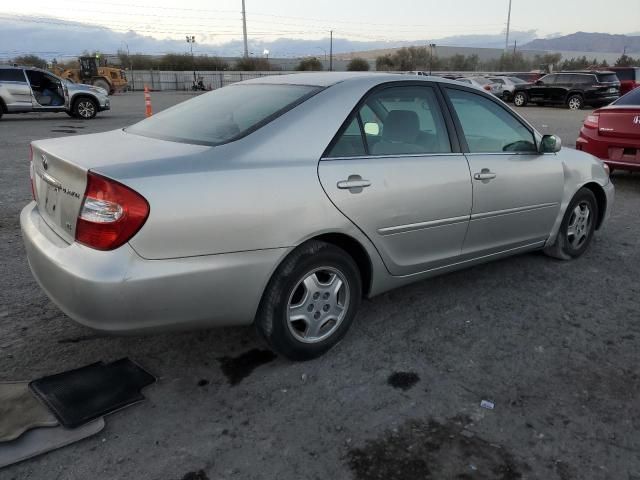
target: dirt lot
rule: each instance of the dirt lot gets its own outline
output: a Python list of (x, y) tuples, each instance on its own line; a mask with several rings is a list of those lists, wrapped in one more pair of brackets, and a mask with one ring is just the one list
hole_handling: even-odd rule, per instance
[[(97, 437), (0, 471), (0, 479), (110, 479), (373, 479), (396, 480), (429, 479), (595, 479), (640, 480), (640, 353), (640, 282), (640, 176), (616, 172), (617, 201), (612, 218), (582, 259), (564, 264), (539, 254), (524, 255), (419, 283), (365, 302), (350, 333), (340, 345), (321, 359), (295, 364), (271, 355), (250, 327), (145, 337), (105, 337), (73, 323), (44, 296), (29, 272), (19, 232), (18, 212), (30, 199), (28, 172), (28, 142), (33, 139), (102, 131), (127, 125), (143, 117), (144, 103), (140, 93), (113, 97), (113, 109), (86, 123), (63, 115), (4, 116), (0, 122), (0, 253), (3, 274), (0, 280), (0, 381), (32, 379), (102, 360), (107, 361), (129, 356), (158, 376), (159, 382), (145, 391), (148, 401), (107, 417), (107, 427)], [(529, 107), (521, 110), (541, 131), (558, 133), (571, 146), (586, 112)], [(155, 111), (187, 98), (180, 94), (153, 94)], [(482, 399), (496, 403), (493, 411), (479, 407)]]

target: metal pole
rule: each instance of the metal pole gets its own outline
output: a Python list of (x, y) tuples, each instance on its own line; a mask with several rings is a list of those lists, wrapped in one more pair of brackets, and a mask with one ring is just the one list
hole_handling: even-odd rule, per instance
[(242, 0), (242, 14), (243, 26), (244, 48), (244, 57), (247, 58), (249, 57), (248, 49), (247, 33), (246, 20), (245, 0)]
[(510, 22), (511, 10), (511, 6), (512, 2), (513, 1), (509, 0), (508, 14), (507, 25), (506, 34), (505, 53), (507, 52), (509, 45)]
[(329, 71), (333, 71), (333, 30), (331, 30), (330, 33), (330, 46), (329, 65)]

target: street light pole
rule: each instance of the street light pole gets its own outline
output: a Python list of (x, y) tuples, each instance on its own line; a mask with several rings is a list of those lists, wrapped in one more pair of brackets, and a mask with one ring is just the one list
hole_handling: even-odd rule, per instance
[(195, 42), (195, 36), (191, 35), (187, 35), (186, 38), (187, 43), (190, 45), (190, 49), (192, 61), (193, 74), (194, 82), (194, 86), (197, 82), (195, 64), (195, 62), (193, 52), (193, 45)]
[(431, 77), (432, 73), (433, 53), (433, 49), (437, 46), (436, 45), (435, 43), (430, 43), (429, 46), (430, 50), (429, 69), (429, 74)]

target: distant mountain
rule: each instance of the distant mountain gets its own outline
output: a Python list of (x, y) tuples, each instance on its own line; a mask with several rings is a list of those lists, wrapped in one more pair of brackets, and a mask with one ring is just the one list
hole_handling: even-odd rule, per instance
[(522, 49), (561, 51), (600, 52), (619, 52), (622, 53), (626, 46), (627, 54), (634, 54), (640, 53), (640, 36), (622, 35), (617, 35), (601, 33), (577, 32), (572, 34), (557, 37), (553, 38), (539, 39), (534, 40), (522, 46)]
[[(50, 60), (54, 57), (61, 60), (78, 55), (85, 51), (99, 51), (105, 54), (128, 48), (131, 53), (155, 54), (170, 53), (183, 53), (189, 50), (184, 40), (158, 39), (132, 31), (126, 32), (118, 32), (101, 26), (49, 17), (41, 17), (0, 14), (0, 61), (9, 59), (19, 55), (32, 53)], [(460, 35), (436, 39), (384, 41), (361, 41), (334, 37), (333, 50), (335, 54), (434, 43), (440, 46), (460, 46), (469, 47), (502, 48), (504, 44), (504, 32), (487, 35)], [(280, 38), (269, 41), (251, 38), (251, 30), (249, 30), (249, 50), (252, 55), (262, 56), (264, 50), (269, 50), (269, 57), (297, 57), (311, 55), (322, 57), (329, 52), (329, 38), (316, 39)], [(242, 40), (234, 40), (221, 44), (197, 43), (193, 53), (233, 57), (241, 56), (243, 51)], [(535, 38), (537, 33), (533, 30), (523, 32), (513, 31), (509, 39), (521, 45)]]

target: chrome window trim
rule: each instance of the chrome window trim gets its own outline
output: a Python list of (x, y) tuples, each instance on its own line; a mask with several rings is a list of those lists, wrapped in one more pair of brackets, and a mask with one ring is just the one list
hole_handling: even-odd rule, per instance
[(400, 154), (371, 155), (344, 156), (338, 157), (321, 157), (319, 161), (351, 160), (358, 159), (377, 159), (400, 158), (425, 157), (446, 156), (464, 156), (463, 152), (449, 152), (445, 153), (422, 153)]

